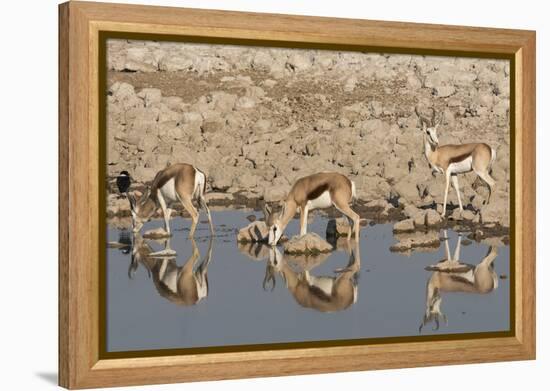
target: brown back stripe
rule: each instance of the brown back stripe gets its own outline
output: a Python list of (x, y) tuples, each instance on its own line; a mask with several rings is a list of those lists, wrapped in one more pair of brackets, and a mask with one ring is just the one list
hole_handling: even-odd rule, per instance
[(451, 273), (450, 279), (456, 282), (460, 282), (465, 284), (468, 285), (473, 286), (474, 284), (473, 282), (466, 278), (458, 275), (452, 274)]
[(470, 156), (471, 156), (471, 153), (464, 153), (464, 154), (457, 156), (454, 157), (449, 160), (449, 163), (456, 163), (460, 162), (464, 160)]
[(322, 289), (315, 285), (309, 285), (308, 283), (308, 289), (311, 293), (314, 296), (322, 301), (326, 302), (330, 302), (331, 298), (331, 296), (326, 294), (326, 292), (322, 290)]
[(307, 194), (307, 200), (309, 201), (313, 200), (317, 198), (326, 191), (327, 191), (329, 187), (328, 184), (325, 183), (312, 190), (311, 192)]

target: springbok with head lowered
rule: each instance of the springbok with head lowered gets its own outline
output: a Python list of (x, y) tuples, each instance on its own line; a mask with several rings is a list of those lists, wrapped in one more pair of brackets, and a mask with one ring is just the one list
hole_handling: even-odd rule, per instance
[[(273, 246), (277, 244), (286, 227), (297, 211), (300, 210), (300, 235), (305, 235), (307, 231), (308, 212), (315, 209), (326, 208), (333, 206), (339, 211), (344, 214), (353, 225), (353, 230), (355, 234), (355, 240), (359, 242), (360, 216), (350, 208), (350, 204), (355, 196), (355, 184), (344, 175), (334, 172), (322, 172), (298, 179), (292, 187), (282, 206), (280, 213), (274, 214), (268, 205), (264, 205), (264, 212), (269, 229), (268, 244)], [(348, 240), (351, 240), (351, 230), (348, 230)]]
[(496, 247), (492, 246), (489, 249), (485, 257), (476, 266), (460, 262), (460, 253), (462, 237), (458, 235), (457, 244), (453, 255), (451, 257), (446, 230), (444, 231), (446, 255), (446, 259), (441, 260), (438, 264), (427, 267), (426, 269), (433, 272), (426, 285), (426, 305), (424, 317), (419, 329), (420, 333), (425, 325), (432, 321), (435, 323), (434, 331), (438, 329), (442, 319), (446, 324), (447, 320), (441, 309), (442, 299), (442, 293), (453, 292), (458, 292), (478, 294), (486, 294), (492, 291), (498, 287), (498, 277), (494, 270), (493, 264), (498, 255)]
[(211, 233), (214, 232), (210, 211), (204, 197), (206, 189), (206, 178), (205, 174), (195, 167), (189, 164), (182, 163), (172, 165), (158, 172), (151, 185), (138, 200), (132, 193), (128, 195), (130, 201), (134, 232), (139, 232), (144, 223), (150, 219), (160, 206), (162, 210), (165, 224), (166, 231), (170, 233), (169, 221), (171, 214), (170, 206), (179, 202), (190, 215), (192, 220), (189, 237), (193, 237), (198, 222), (199, 214), (197, 210), (193, 204), (193, 200), (197, 200), (200, 207), (204, 208), (207, 213)]
[(489, 186), (489, 194), (485, 203), (489, 203), (491, 195), (495, 185), (495, 181), (489, 174), (492, 165), (496, 157), (496, 151), (486, 143), (449, 144), (440, 146), (437, 135), (437, 130), (442, 118), (436, 119), (436, 112), (432, 107), (432, 117), (428, 118), (419, 113), (417, 108), (414, 109), (420, 119), (424, 136), (424, 153), (433, 172), (445, 173), (446, 183), (443, 204), (442, 216), (445, 216), (447, 203), (447, 197), (449, 189), (449, 184), (451, 181), (456, 191), (459, 207), (462, 212), (463, 206), (460, 193), (457, 175), (473, 171)]

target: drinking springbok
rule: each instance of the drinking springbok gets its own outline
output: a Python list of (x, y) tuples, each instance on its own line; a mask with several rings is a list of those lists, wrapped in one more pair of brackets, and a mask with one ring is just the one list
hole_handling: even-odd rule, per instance
[(300, 306), (314, 309), (321, 312), (333, 312), (345, 310), (357, 301), (357, 283), (360, 266), (360, 259), (359, 246), (356, 242), (355, 248), (350, 254), (348, 266), (335, 272), (337, 276), (315, 276), (311, 274), (311, 270), (305, 270), (297, 273), (288, 263), (292, 256), (281, 254), (276, 247), (270, 247), (270, 253), (263, 284), (264, 290), (267, 290), (268, 283), (272, 284), (271, 291), (275, 286), (275, 271), (283, 277), (287, 288)]
[[(350, 204), (356, 195), (354, 182), (342, 174), (334, 172), (322, 172), (298, 179), (292, 187), (282, 206), (280, 213), (275, 215), (269, 205), (264, 205), (264, 212), (266, 219), (266, 223), (269, 228), (268, 244), (272, 246), (276, 245), (288, 224), (299, 208), (300, 211), (300, 235), (306, 235), (307, 229), (308, 211), (333, 206), (347, 217), (355, 233), (355, 240), (359, 242), (360, 216), (350, 208)], [(348, 230), (348, 240), (351, 240), (351, 230)]]
[(493, 263), (497, 256), (497, 249), (494, 245), (489, 248), (488, 252), (478, 265), (465, 264), (460, 261), (460, 250), (462, 238), (459, 234), (454, 254), (451, 258), (446, 230), (444, 232), (446, 255), (446, 259), (441, 260), (438, 264), (428, 267), (425, 269), (433, 272), (427, 283), (426, 290), (426, 308), (422, 323), (419, 328), (419, 333), (428, 322), (434, 321), (435, 325), (434, 330), (439, 329), (441, 319), (447, 324), (447, 318), (442, 312), (441, 308), (442, 300), (442, 293), (451, 292), (458, 292), (480, 294), (486, 294), (498, 288), (498, 277), (495, 272), (493, 267)]
[(461, 199), (457, 175), (473, 171), (488, 185), (489, 194), (485, 203), (489, 203), (492, 191), (495, 185), (495, 181), (489, 174), (492, 165), (496, 157), (496, 151), (486, 143), (449, 144), (440, 146), (437, 135), (437, 129), (442, 119), (441, 115), (437, 121), (435, 109), (432, 108), (432, 115), (430, 119), (419, 113), (417, 108), (414, 109), (421, 122), (424, 135), (424, 153), (433, 172), (444, 173), (446, 181), (442, 215), (444, 218), (446, 212), (447, 200), (449, 185), (451, 179), (457, 195), (459, 207), (462, 212), (463, 206)]
[[(165, 257), (156, 257), (151, 247), (138, 233), (134, 237), (134, 244), (132, 250), (132, 259), (129, 271), (130, 278), (137, 268), (140, 263), (144, 266), (152, 278), (155, 287), (160, 296), (177, 305), (186, 306), (194, 305), (208, 296), (208, 279), (207, 275), (208, 267), (212, 258), (212, 246), (213, 242), (212, 237), (210, 237), (206, 256), (197, 266), (197, 262), (200, 257), (200, 252), (194, 239), (191, 239), (192, 249), (192, 253), (182, 267), (177, 265), (175, 256)], [(168, 239), (165, 243), (165, 249), (170, 247)]]
[(199, 217), (199, 214), (192, 201), (197, 199), (199, 207), (206, 209), (211, 233), (213, 234), (214, 230), (210, 211), (204, 197), (206, 189), (206, 175), (194, 166), (184, 163), (178, 163), (170, 166), (158, 172), (155, 177), (151, 185), (137, 201), (133, 194), (128, 194), (130, 202), (133, 225), (133, 232), (139, 232), (144, 223), (150, 219), (159, 207), (162, 209), (166, 231), (170, 234), (170, 228), (169, 221), (171, 214), (170, 206), (178, 202), (182, 204), (185, 210), (190, 214), (192, 221), (189, 237), (193, 237)]

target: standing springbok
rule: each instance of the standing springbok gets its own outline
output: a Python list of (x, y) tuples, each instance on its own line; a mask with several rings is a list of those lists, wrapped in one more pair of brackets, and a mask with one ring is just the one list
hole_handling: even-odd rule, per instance
[(441, 121), (442, 117), (441, 115), (437, 121), (435, 109), (432, 108), (432, 117), (429, 119), (419, 113), (415, 106), (415, 111), (421, 122), (424, 135), (424, 153), (433, 172), (444, 173), (446, 181), (442, 214), (443, 218), (446, 214), (447, 198), (451, 179), (457, 195), (460, 211), (463, 211), (463, 205), (461, 199), (458, 181), (457, 174), (467, 173), (473, 170), (488, 186), (490, 192), (485, 203), (489, 203), (492, 192), (496, 181), (490, 176), (489, 172), (496, 157), (496, 151), (486, 143), (449, 144), (440, 146), (437, 135), (437, 129)]
[(196, 199), (200, 207), (204, 208), (207, 213), (211, 233), (213, 234), (214, 230), (210, 211), (204, 197), (206, 189), (206, 178), (205, 174), (195, 167), (189, 164), (183, 163), (172, 165), (158, 172), (155, 177), (151, 185), (141, 197), (137, 201), (132, 193), (128, 195), (130, 201), (134, 232), (139, 232), (144, 223), (150, 219), (159, 207), (162, 209), (166, 231), (170, 234), (170, 229), (169, 220), (172, 212), (169, 207), (175, 203), (180, 202), (191, 217), (192, 223), (190, 230), (189, 237), (193, 237), (199, 217), (199, 214), (192, 201)]
[(460, 261), (460, 250), (462, 238), (459, 234), (454, 254), (451, 257), (447, 235), (447, 231), (444, 231), (446, 259), (441, 260), (438, 264), (427, 267), (425, 270), (434, 271), (427, 283), (426, 290), (426, 308), (422, 323), (419, 328), (419, 333), (428, 322), (434, 321), (435, 325), (434, 330), (438, 330), (441, 318), (446, 323), (447, 319), (441, 310), (442, 298), (441, 293), (450, 292), (458, 292), (480, 294), (486, 294), (492, 291), (498, 287), (498, 278), (493, 267), (493, 263), (497, 256), (497, 248), (493, 246), (490, 247), (487, 254), (478, 265), (465, 264)]
[(311, 274), (311, 270), (305, 270), (297, 273), (288, 263), (292, 256), (280, 253), (276, 247), (270, 247), (270, 253), (263, 284), (264, 290), (267, 290), (268, 283), (272, 284), (271, 291), (275, 286), (275, 271), (283, 277), (287, 288), (291, 293), (298, 304), (303, 307), (314, 309), (321, 312), (333, 312), (345, 310), (357, 301), (357, 283), (360, 266), (359, 244), (355, 242), (355, 249), (351, 251), (347, 267), (335, 271), (336, 276), (315, 276)]
[[(276, 245), (288, 224), (299, 208), (300, 211), (300, 235), (305, 235), (307, 231), (308, 212), (315, 209), (326, 208), (333, 206), (347, 217), (349, 221), (353, 223), (353, 231), (355, 231), (355, 240), (359, 242), (360, 216), (350, 208), (350, 204), (355, 196), (355, 183), (343, 175), (335, 172), (322, 172), (301, 178), (296, 181), (282, 205), (282, 209), (279, 214), (275, 215), (267, 204), (263, 207), (266, 219), (266, 223), (269, 228), (268, 244), (272, 246)], [(348, 230), (348, 240), (351, 240), (351, 230)]]

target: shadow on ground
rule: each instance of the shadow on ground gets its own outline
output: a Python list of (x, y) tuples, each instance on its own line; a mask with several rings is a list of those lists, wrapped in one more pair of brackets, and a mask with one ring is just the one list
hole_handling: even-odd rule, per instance
[(42, 373), (37, 373), (36, 376), (40, 378), (46, 382), (51, 384), (53, 385), (57, 385), (58, 383), (58, 376), (57, 372), (40, 372)]

